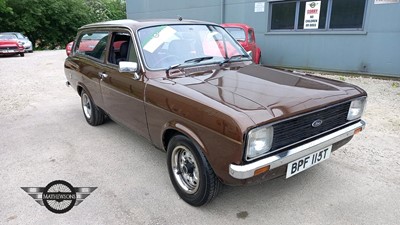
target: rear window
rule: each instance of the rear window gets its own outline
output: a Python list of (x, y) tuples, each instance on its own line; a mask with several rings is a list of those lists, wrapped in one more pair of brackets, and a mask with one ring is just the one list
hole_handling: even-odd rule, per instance
[(246, 36), (245, 32), (242, 28), (236, 27), (226, 27), (228, 28), (224, 28), (238, 41), (244, 41), (246, 40)]

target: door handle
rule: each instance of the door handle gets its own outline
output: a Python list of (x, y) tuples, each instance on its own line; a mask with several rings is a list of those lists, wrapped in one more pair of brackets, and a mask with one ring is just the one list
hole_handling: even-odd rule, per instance
[(106, 73), (100, 72), (99, 71), (98, 75), (101, 79), (109, 77), (108, 76)]

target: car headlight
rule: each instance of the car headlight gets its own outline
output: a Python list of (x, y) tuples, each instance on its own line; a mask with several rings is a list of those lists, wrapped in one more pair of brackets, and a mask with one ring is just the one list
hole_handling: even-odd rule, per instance
[(352, 120), (359, 119), (362, 115), (365, 108), (366, 102), (366, 97), (362, 97), (364, 98), (361, 98), (354, 100), (351, 102), (347, 117), (347, 120)]
[(266, 127), (261, 127), (253, 129), (254, 130), (249, 131), (248, 136), (247, 142), (246, 157), (247, 159), (251, 159), (257, 157), (266, 153), (271, 149), (273, 138), (273, 127), (271, 126), (264, 126)]

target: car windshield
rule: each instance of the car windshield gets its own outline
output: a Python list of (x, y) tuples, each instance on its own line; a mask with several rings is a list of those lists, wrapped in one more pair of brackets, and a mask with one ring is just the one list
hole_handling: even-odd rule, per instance
[(14, 35), (0, 35), (0, 40), (14, 40), (18, 38)]
[(241, 41), (245, 41), (246, 39), (245, 31), (241, 28), (237, 27), (228, 27), (226, 28), (225, 28), (236, 40)]
[(12, 33), (16, 36), (17, 36), (18, 39), (25, 39), (25, 36), (20, 33)]
[[(218, 26), (210, 25), (164, 25), (159, 26), (144, 28), (138, 31), (140, 46), (142, 49), (147, 67), (152, 70), (167, 69), (180, 64), (196, 64), (218, 63), (233, 56), (240, 55), (248, 55), (239, 44), (238, 45), (224, 29)], [(234, 60), (249, 60), (245, 57), (238, 57)]]

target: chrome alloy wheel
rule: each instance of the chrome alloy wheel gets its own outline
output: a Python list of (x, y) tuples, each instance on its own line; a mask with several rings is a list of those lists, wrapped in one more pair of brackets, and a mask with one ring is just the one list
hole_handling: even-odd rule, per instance
[(191, 151), (186, 147), (181, 145), (177, 145), (173, 150), (171, 160), (171, 166), (173, 171), (174, 177), (177, 182), (182, 190), (188, 194), (194, 194), (198, 190), (200, 178), (199, 177), (199, 171), (197, 162)]
[(82, 98), (82, 105), (84, 113), (86, 117), (86, 118), (90, 119), (91, 117), (92, 112), (92, 108), (91, 101), (89, 97), (86, 93), (83, 93)]

